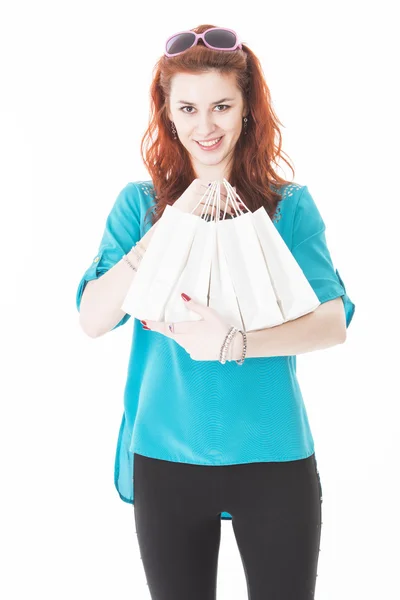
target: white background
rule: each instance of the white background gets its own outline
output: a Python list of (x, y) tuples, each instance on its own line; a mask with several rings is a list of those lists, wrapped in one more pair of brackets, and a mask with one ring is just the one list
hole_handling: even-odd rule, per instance
[[(356, 309), (345, 344), (298, 357), (298, 374), (314, 437), (323, 490), (323, 522), (316, 596), (317, 600), (398, 598), (399, 479), (398, 294), (399, 121), (398, 66), (395, 59), (398, 31), (393, 2), (356, 2), (190, 3), (91, 2), (86, 0), (18, 2), (4, 2), (0, 14), (0, 69), (1, 324), (1, 539), (3, 559), (0, 594), (8, 600), (36, 597), (42, 600), (150, 598), (135, 532), (133, 506), (120, 501), (112, 479), (133, 321), (97, 340), (88, 338), (79, 327), (75, 299), (78, 282), (96, 254), (106, 217), (119, 191), (130, 181), (149, 179), (139, 155), (139, 143), (147, 125), (152, 70), (170, 34), (205, 23), (233, 28), (260, 58), (276, 111), (282, 123), (283, 147), (295, 164), (295, 181), (309, 188), (325, 220), (328, 245)], [(247, 599), (244, 572), (230, 521), (223, 521), (218, 574), (218, 600)]]

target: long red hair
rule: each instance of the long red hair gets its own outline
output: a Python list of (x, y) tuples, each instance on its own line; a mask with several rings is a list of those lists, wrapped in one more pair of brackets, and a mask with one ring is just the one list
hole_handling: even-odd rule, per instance
[[(188, 152), (178, 139), (174, 140), (168, 117), (167, 102), (171, 87), (171, 79), (178, 73), (202, 73), (208, 70), (217, 70), (224, 74), (234, 73), (238, 87), (248, 108), (247, 135), (241, 135), (236, 143), (229, 181), (252, 212), (263, 206), (272, 219), (275, 215), (281, 196), (278, 190), (284, 185), (291, 182), (280, 177), (274, 167), (281, 158), (290, 168), (294, 178), (294, 169), (283, 155), (288, 156), (281, 150), (282, 136), (278, 125), (282, 125), (272, 107), (270, 92), (265, 80), (260, 62), (253, 52), (242, 42), (242, 48), (231, 52), (213, 50), (206, 47), (201, 40), (197, 45), (175, 57), (162, 56), (156, 64), (154, 70), (154, 76), (150, 89), (151, 104), (149, 125), (141, 141), (141, 156), (153, 182), (156, 204), (148, 210), (153, 211), (152, 225), (161, 217), (167, 204), (171, 205), (177, 200), (196, 177)], [(191, 30), (197, 33), (201, 33), (214, 26), (203, 24)]]

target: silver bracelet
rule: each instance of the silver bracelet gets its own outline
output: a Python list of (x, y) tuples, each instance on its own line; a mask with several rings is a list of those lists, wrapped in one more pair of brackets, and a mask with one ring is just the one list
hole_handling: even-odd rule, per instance
[(229, 345), (235, 335), (239, 330), (236, 328), (232, 326), (229, 330), (221, 347), (220, 353), (220, 357), (219, 362), (220, 360), (221, 364), (225, 364), (226, 362), (226, 356)]
[[(143, 256), (138, 250), (138, 248), (143, 249), (139, 244), (139, 241), (136, 245), (131, 248), (131, 251), (134, 251), (138, 259), (139, 264), (141, 260), (142, 260)], [(124, 253), (123, 258), (129, 265), (133, 270), (137, 271), (137, 269), (130, 261), (126, 253), (125, 255)]]
[(233, 339), (237, 333), (241, 333), (243, 337), (243, 345), (242, 356), (240, 360), (236, 360), (237, 365), (242, 365), (244, 362), (247, 350), (247, 337), (246, 332), (234, 327), (231, 327), (228, 332), (224, 341), (221, 348), (220, 355), (220, 360), (221, 364), (226, 364), (226, 358), (228, 350)]
[(244, 362), (247, 350), (247, 338), (246, 331), (244, 330), (239, 330), (243, 337), (243, 345), (242, 356), (240, 360), (238, 361), (236, 361), (238, 365), (242, 365)]
[[(133, 250), (139, 259), (139, 261), (142, 260), (143, 257), (146, 250), (140, 245), (140, 242), (137, 242), (136, 245), (131, 248), (131, 250)], [(139, 248), (143, 253), (142, 255), (139, 251)]]
[(137, 272), (137, 268), (131, 263), (126, 254), (123, 257), (123, 258), (128, 265), (135, 271)]

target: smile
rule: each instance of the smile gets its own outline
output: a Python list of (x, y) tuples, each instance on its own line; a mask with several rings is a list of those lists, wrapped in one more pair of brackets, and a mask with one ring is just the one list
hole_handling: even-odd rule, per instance
[(201, 142), (196, 140), (197, 144), (201, 147), (205, 149), (214, 148), (219, 146), (223, 136), (219, 136), (221, 137), (215, 139), (215, 140), (205, 142)]

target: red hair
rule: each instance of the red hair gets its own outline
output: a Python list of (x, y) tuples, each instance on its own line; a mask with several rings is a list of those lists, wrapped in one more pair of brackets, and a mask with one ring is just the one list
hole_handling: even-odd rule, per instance
[[(215, 70), (225, 74), (234, 73), (248, 111), (247, 135), (241, 135), (236, 143), (229, 181), (252, 212), (263, 206), (272, 219), (282, 195), (270, 188), (271, 184), (277, 189), (290, 182), (282, 178), (276, 173), (274, 166), (280, 158), (289, 166), (294, 177), (294, 169), (283, 156), (282, 145), (282, 136), (278, 125), (282, 125), (273, 109), (269, 89), (266, 83), (260, 62), (253, 52), (242, 42), (242, 48), (231, 52), (213, 50), (206, 47), (201, 41), (197, 45), (175, 57), (162, 56), (155, 66), (153, 79), (150, 90), (151, 104), (149, 125), (141, 141), (141, 156), (153, 182), (156, 204), (150, 210), (154, 211), (153, 224), (162, 216), (166, 206), (175, 202), (196, 177), (188, 152), (178, 139), (174, 140), (169, 121), (167, 103), (171, 87), (171, 79), (178, 73), (203, 73), (209, 70)], [(201, 25), (191, 30), (200, 34), (214, 25)]]

